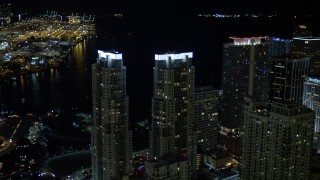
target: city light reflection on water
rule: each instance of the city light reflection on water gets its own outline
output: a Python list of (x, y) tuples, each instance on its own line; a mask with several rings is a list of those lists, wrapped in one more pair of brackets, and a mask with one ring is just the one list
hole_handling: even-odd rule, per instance
[[(11, 111), (19, 113), (29, 113), (27, 112), (40, 113), (45, 112), (53, 108), (67, 109), (76, 108), (80, 111), (89, 112), (91, 111), (91, 71), (89, 71), (91, 64), (95, 61), (96, 51), (95, 44), (96, 38), (90, 38), (89, 40), (83, 41), (71, 48), (71, 52), (70, 54), (60, 68), (56, 69), (49, 69), (45, 71), (32, 74), (21, 75), (15, 80), (9, 80), (0, 82), (1, 90), (0, 102), (5, 103), (10, 110)], [(90, 42), (90, 46), (86, 45)]]
[[(86, 42), (84, 41), (80, 43), (79, 43), (74, 47), (72, 47), (72, 55), (74, 62), (75, 67), (81, 71), (85, 71), (87, 69), (86, 64), (86, 50), (85, 46)], [(79, 72), (78, 74), (77, 72), (77, 79), (83, 79), (86, 74), (84, 73)]]

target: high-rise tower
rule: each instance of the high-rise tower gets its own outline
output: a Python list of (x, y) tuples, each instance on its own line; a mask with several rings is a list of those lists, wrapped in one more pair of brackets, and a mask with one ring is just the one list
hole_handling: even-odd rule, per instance
[(269, 37), (268, 36), (267, 41), (270, 42), (270, 56), (273, 57), (282, 56), (289, 53), (290, 51), (291, 41), (293, 40), (285, 39), (281, 39), (277, 37)]
[(320, 73), (320, 50), (319, 52), (320, 46), (320, 38), (318, 37), (295, 37), (297, 38), (293, 38), (292, 45), (292, 53), (296, 55), (297, 58), (307, 57), (311, 57), (310, 58), (309, 75), (319, 75)]
[(222, 88), (223, 92), (221, 114), (221, 121), (223, 130), (227, 132), (237, 132), (240, 128), (243, 122), (242, 113), (242, 107), (245, 96), (249, 96), (254, 99), (259, 100), (267, 100), (269, 97), (269, 73), (270, 69), (269, 58), (269, 43), (261, 41), (266, 37), (252, 37), (248, 38), (230, 38), (235, 41), (232, 43), (227, 43), (223, 45), (223, 77)]
[(269, 105), (265, 103), (248, 101), (244, 107), (244, 118), (241, 165), (240, 175), (241, 179), (259, 179), (263, 180), (276, 179), (308, 179), (308, 175), (310, 170), (310, 159), (313, 139), (314, 113), (312, 110), (302, 105), (282, 102), (274, 102)]
[(157, 158), (169, 154), (183, 154), (188, 160), (190, 165), (194, 162), (196, 145), (194, 125), (194, 103), (195, 69), (192, 64), (193, 52), (188, 52), (184, 53), (179, 53), (155, 54), (154, 81), (154, 94), (152, 100), (152, 123), (150, 133), (150, 144), (151, 156)]
[(303, 104), (307, 106), (309, 108), (315, 111), (316, 116), (315, 117), (315, 127), (314, 132), (319, 133), (320, 131), (320, 78), (319, 76), (315, 77), (305, 76), (304, 80), (303, 97)]
[(286, 56), (276, 58), (272, 58), (271, 74), (270, 95), (270, 101), (280, 101), (296, 103), (302, 104), (303, 86), (304, 76), (308, 75), (310, 57), (300, 58), (296, 58), (288, 55)]
[(215, 150), (217, 146), (218, 142), (218, 135), (219, 131), (218, 124), (218, 118), (220, 106), (220, 98), (221, 90), (214, 89), (210, 86), (200, 87), (196, 88), (195, 97), (194, 113), (195, 119), (195, 127), (196, 125), (198, 143), (201, 148), (203, 152)]
[(98, 58), (96, 63), (92, 65), (92, 72), (93, 116), (92, 136), (91, 140), (92, 162), (92, 175), (93, 179), (101, 180), (108, 179), (120, 179), (129, 174), (131, 167), (130, 160), (132, 153), (132, 134), (128, 126), (128, 97), (126, 93), (126, 68), (123, 64), (122, 54), (117, 52), (106, 52), (98, 50)]

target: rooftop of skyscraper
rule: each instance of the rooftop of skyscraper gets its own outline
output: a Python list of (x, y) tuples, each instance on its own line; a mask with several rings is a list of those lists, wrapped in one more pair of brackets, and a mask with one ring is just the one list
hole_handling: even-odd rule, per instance
[(305, 113), (313, 112), (314, 111), (310, 109), (305, 107), (305, 106), (299, 104), (295, 104), (291, 102), (273, 102), (271, 106), (271, 112), (277, 113), (289, 116), (293, 116)]
[(295, 37), (292, 39), (299, 40), (312, 41), (316, 41), (320, 40), (320, 37)]

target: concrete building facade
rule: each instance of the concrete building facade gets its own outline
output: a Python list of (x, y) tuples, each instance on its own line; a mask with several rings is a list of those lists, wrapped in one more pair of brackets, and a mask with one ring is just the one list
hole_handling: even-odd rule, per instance
[(123, 64), (122, 54), (117, 52), (107, 52), (98, 50), (98, 58), (96, 63), (92, 65), (92, 84), (93, 118), (93, 122), (91, 140), (92, 162), (92, 175), (93, 179), (99, 180), (122, 179), (127, 177), (132, 170), (130, 161), (132, 154), (132, 133), (128, 125), (128, 97), (126, 93), (126, 68)]

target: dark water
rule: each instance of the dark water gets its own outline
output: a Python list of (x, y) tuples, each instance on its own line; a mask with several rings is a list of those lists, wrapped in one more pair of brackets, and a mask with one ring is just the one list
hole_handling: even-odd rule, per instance
[(185, 52), (190, 51), (194, 53), (194, 63), (196, 70), (196, 85), (204, 85), (211, 84), (218, 89), (221, 85), (222, 53), (222, 44), (230, 41), (229, 36), (249, 37), (254, 36), (277, 36), (283, 38), (290, 38), (296, 24), (302, 23), (314, 29), (315, 36), (319, 31), (316, 25), (317, 19), (306, 19), (298, 21), (292, 17), (283, 17), (259, 19), (212, 19), (193, 16), (175, 18), (158, 16), (151, 20), (140, 17), (125, 17), (121, 19), (108, 17), (97, 18), (97, 37), (88, 38), (71, 49), (71, 55), (60, 69), (52, 69), (45, 72), (17, 77), (17, 81), (10, 81), (0, 82), (0, 102), (6, 104), (9, 110), (18, 113), (43, 113), (53, 108), (68, 109), (77, 109), (78, 111), (91, 113), (92, 108), (91, 97), (91, 64), (95, 62), (98, 49), (105, 50), (115, 49), (123, 53), (124, 63), (127, 68), (127, 92), (129, 96), (130, 120), (132, 122), (150, 118), (152, 90), (152, 75), (155, 53), (164, 53), (168, 51)]
[[(89, 75), (90, 65), (94, 60), (96, 50), (95, 45), (95, 40), (89, 38), (72, 48), (72, 52), (60, 69), (51, 69), (43, 72), (19, 76), (16, 81), (7, 81), (1, 82), (1, 102), (6, 104), (9, 110), (18, 113), (26, 113), (30, 112), (35, 113), (40, 113), (45, 112), (53, 108), (68, 109), (75, 108), (79, 108), (79, 111), (90, 112), (91, 94), (91, 78)], [(23, 103), (22, 99), (26, 99)]]

